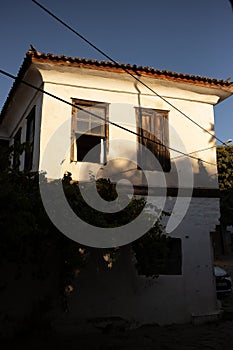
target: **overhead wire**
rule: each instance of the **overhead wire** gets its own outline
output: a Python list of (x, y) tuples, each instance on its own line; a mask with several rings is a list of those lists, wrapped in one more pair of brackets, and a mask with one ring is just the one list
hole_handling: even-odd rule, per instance
[(202, 162), (210, 165), (214, 165), (215, 166), (216, 164), (203, 160), (198, 157), (193, 156), (187, 153), (181, 151), (169, 146), (167, 146), (157, 141), (141, 135), (138, 133), (114, 122), (110, 120), (106, 120), (102, 117), (83, 108), (77, 105), (65, 100), (64, 99), (49, 92), (26, 81), (22, 79), (19, 79), (19, 77), (15, 76), (10, 73), (0, 69), (0, 74), (4, 75), (10, 78), (34, 89), (55, 99), (66, 104), (67, 104), (80, 110), (82, 110), (95, 117), (99, 119), (103, 120), (109, 124), (128, 132), (134, 135), (142, 138), (154, 143), (165, 147), (170, 150), (174, 152), (176, 152), (182, 155)]
[[(148, 89), (154, 94), (165, 102), (181, 114), (190, 121), (207, 133), (222, 144), (225, 145), (225, 142), (220, 139), (214, 134), (209, 131), (202, 126), (177, 107), (170, 102), (145, 83), (142, 81), (128, 70), (127, 68), (120, 64), (110, 56), (103, 51), (77, 31), (60, 18), (57, 16), (36, 0), (30, 0), (34, 3), (53, 18), (80, 38), (93, 48), (98, 52), (111, 61), (115, 64), (119, 66), (128, 74)], [(139, 77), (140, 75), (135, 68), (135, 72)]]
[[(217, 148), (217, 145), (215, 145), (205, 148), (197, 150), (190, 152), (189, 151), (189, 155), (191, 155), (195, 153), (199, 153), (202, 152), (215, 148)], [(178, 159), (183, 156), (177, 156), (172, 158), (173, 160)]]

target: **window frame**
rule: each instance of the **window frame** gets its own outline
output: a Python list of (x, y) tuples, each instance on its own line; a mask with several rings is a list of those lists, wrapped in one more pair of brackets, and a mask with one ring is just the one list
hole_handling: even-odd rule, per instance
[[(35, 139), (35, 128), (36, 110), (36, 106), (33, 106), (26, 119), (27, 119), (26, 134), (26, 145), (24, 163), (24, 168), (27, 172), (28, 171), (32, 170), (33, 166), (34, 145)], [(31, 130), (32, 132), (32, 137), (30, 137), (31, 135)]]
[[(136, 121), (137, 139), (138, 147), (137, 152), (138, 164), (142, 164), (143, 170), (149, 170), (152, 171), (158, 169), (152, 169), (149, 167), (147, 168), (144, 163), (146, 159), (142, 159), (141, 152), (141, 144), (147, 148), (155, 155), (159, 162), (164, 172), (169, 172), (171, 169), (171, 161), (169, 149), (169, 111), (165, 110), (149, 108), (141, 107), (135, 107), (136, 111)], [(143, 129), (143, 117), (149, 117), (150, 130), (152, 129), (156, 130), (156, 124), (153, 125), (153, 128), (151, 128), (152, 118), (156, 119), (156, 114), (158, 114), (159, 118), (153, 122), (158, 124), (161, 123), (161, 117), (164, 118), (159, 132), (162, 139), (157, 138), (158, 140), (157, 148), (155, 151), (155, 147), (153, 144), (154, 151), (151, 150), (149, 144), (150, 140), (146, 139), (143, 143), (143, 132), (153, 136), (153, 133), (148, 131), (147, 129)], [(155, 143), (153, 142), (153, 138), (151, 138), (151, 142)], [(150, 136), (144, 135), (148, 138)], [(156, 138), (156, 135), (153, 137)]]
[(18, 170), (19, 170), (20, 164), (21, 163), (20, 158), (20, 154), (21, 154), (20, 150), (22, 134), (22, 127), (20, 127), (15, 134), (13, 140), (14, 140), (13, 145), (13, 164), (12, 162), (13, 169)]
[[(107, 160), (107, 154), (109, 146), (109, 122), (108, 124), (109, 116), (109, 104), (105, 102), (101, 102), (95, 101), (72, 98), (72, 112), (71, 133), (71, 137), (70, 160), (72, 162), (82, 162), (78, 158), (77, 135), (80, 135), (79, 140), (82, 135), (88, 136), (86, 137), (93, 137), (99, 138), (106, 142), (103, 143), (104, 146), (102, 150), (103, 152), (102, 157), (102, 161), (97, 162), (93, 161), (93, 163), (106, 164)], [(89, 108), (99, 108), (104, 110), (104, 117), (105, 119), (103, 125), (104, 131), (102, 135), (99, 133), (87, 133), (77, 130), (77, 123), (78, 117), (77, 115), (78, 111), (77, 107), (84, 108), (82, 109)], [(85, 121), (85, 118), (81, 119), (81, 121)], [(88, 122), (91, 123), (91, 119), (89, 119)], [(90, 112), (94, 114), (96, 112)]]

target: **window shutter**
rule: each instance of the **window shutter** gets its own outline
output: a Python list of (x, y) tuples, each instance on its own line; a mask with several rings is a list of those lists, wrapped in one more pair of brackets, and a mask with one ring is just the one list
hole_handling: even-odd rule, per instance
[(169, 135), (168, 130), (168, 111), (163, 111), (144, 108), (136, 108), (137, 116), (137, 129), (139, 134), (138, 138), (139, 146), (139, 154), (138, 156), (142, 163), (145, 170), (156, 170), (144, 154), (142, 158), (140, 144), (144, 145), (150, 151), (155, 155), (160, 163), (163, 170), (166, 171), (170, 171), (171, 166), (170, 161), (170, 154), (167, 146), (168, 146)]

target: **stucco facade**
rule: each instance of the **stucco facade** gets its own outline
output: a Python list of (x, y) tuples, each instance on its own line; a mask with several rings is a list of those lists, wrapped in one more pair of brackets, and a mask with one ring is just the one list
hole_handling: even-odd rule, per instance
[[(2, 112), (2, 122), (0, 126), (0, 138), (7, 139), (12, 145), (17, 130), (21, 129), (21, 143), (27, 140), (27, 117), (35, 105), (35, 116), (32, 170), (45, 171), (49, 179), (61, 178), (66, 171), (72, 173), (73, 178), (80, 181), (86, 181), (91, 172), (96, 177), (110, 177), (114, 182), (124, 178), (124, 184), (133, 183), (139, 193), (143, 193), (143, 189), (148, 183), (151, 190), (151, 201), (157, 200), (152, 193), (158, 188), (167, 189), (164, 209), (172, 213), (166, 224), (167, 231), (172, 237), (181, 238), (182, 269), (180, 274), (163, 276), (154, 280), (138, 275), (127, 253), (127, 249), (117, 267), (110, 272), (100, 271), (96, 276), (93, 265), (72, 297), (73, 313), (68, 318), (75, 319), (106, 316), (120, 316), (139, 323), (154, 322), (161, 324), (189, 322), (194, 319), (207, 320), (217, 317), (219, 312), (216, 299), (212, 252), (210, 233), (218, 223), (219, 209), (215, 140), (210, 134), (214, 134), (214, 106), (232, 94), (233, 90), (231, 83), (222, 81), (167, 72), (160, 72), (148, 68), (100, 63), (43, 54), (30, 51), (19, 73), (20, 78), (39, 89), (35, 89), (24, 84), (15, 83)], [(105, 104), (108, 111), (108, 137), (100, 145), (100, 157), (103, 161), (104, 146), (106, 161), (94, 162), (80, 161), (70, 154), (78, 152), (72, 142), (72, 102), (77, 101), (93, 101), (97, 105)], [(135, 110), (139, 108), (150, 110), (165, 111), (168, 119), (168, 147), (171, 167), (168, 171), (145, 169), (146, 181), (138, 167), (138, 128)], [(149, 89), (126, 73), (126, 69), (151, 88)], [(25, 154), (20, 159), (20, 170), (24, 169)]]

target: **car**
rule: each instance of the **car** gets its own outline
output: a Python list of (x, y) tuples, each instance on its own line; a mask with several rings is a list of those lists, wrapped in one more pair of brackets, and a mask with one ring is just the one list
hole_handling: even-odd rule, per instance
[(232, 292), (232, 279), (228, 272), (219, 266), (214, 265), (214, 273), (216, 280), (216, 290), (217, 294), (228, 294)]

